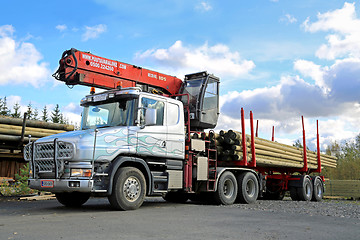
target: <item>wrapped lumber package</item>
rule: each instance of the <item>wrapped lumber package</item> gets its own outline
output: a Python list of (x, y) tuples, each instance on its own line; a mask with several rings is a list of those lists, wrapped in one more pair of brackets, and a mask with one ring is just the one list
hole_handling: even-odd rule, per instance
[[(254, 139), (255, 147), (255, 151), (256, 165), (261, 167), (278, 167), (301, 168), (304, 166), (304, 153), (303, 149), (292, 146), (255, 137)], [(230, 130), (228, 131), (220, 131), (219, 134), (214, 134), (213, 139), (215, 139), (217, 148), (218, 160), (226, 162), (243, 160), (243, 149), (245, 148), (247, 160), (250, 163), (253, 159), (251, 148), (251, 137), (247, 134), (245, 141), (246, 145), (243, 147), (242, 134), (239, 132)], [(321, 164), (322, 167), (327, 167), (336, 168), (336, 157), (324, 154), (320, 154)], [(309, 150), (306, 151), (308, 166), (309, 169), (317, 169), (318, 165), (317, 158), (317, 153)]]

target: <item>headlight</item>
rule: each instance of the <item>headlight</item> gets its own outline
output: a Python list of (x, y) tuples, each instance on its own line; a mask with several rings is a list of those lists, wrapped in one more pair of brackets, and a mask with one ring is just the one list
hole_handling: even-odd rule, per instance
[(71, 177), (91, 177), (92, 171), (91, 169), (71, 169)]

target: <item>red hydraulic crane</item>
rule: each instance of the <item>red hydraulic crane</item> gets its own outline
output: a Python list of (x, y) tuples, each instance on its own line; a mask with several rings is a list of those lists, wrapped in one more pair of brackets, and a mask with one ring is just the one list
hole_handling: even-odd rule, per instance
[(63, 81), (68, 85), (77, 85), (77, 84), (106, 89), (112, 89), (119, 86), (124, 87), (133, 87), (138, 86), (143, 88), (143, 90), (150, 90), (154, 89), (159, 90), (167, 94), (178, 94), (182, 85), (182, 80), (173, 76), (167, 75), (133, 65), (113, 60), (108, 59), (94, 55), (89, 52), (83, 52), (73, 48), (64, 52), (59, 62), (60, 66), (53, 76), (58, 80)]

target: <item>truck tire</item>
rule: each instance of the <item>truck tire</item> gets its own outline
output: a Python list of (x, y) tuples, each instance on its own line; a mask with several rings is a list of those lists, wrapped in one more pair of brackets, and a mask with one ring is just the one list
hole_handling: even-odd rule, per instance
[(256, 202), (259, 192), (259, 187), (257, 178), (253, 173), (249, 172), (244, 172), (237, 176), (238, 190), (238, 200), (240, 203), (244, 203), (248, 204)]
[(55, 195), (57, 200), (62, 204), (67, 207), (79, 207), (85, 203), (90, 197), (90, 193), (72, 192), (65, 192), (63, 193), (56, 193)]
[(297, 189), (297, 193), (299, 200), (304, 201), (310, 201), (312, 199), (313, 193), (313, 186), (311, 180), (309, 178), (305, 177), (303, 181), (303, 183), (302, 187), (298, 188)]
[(299, 201), (299, 197), (297, 192), (297, 188), (295, 187), (291, 187), (290, 190), (290, 196), (293, 201)]
[(319, 178), (315, 178), (313, 184), (313, 190), (312, 201), (318, 201), (316, 202), (322, 201), (323, 196), (324, 192), (324, 188), (323, 181)]
[(139, 169), (132, 167), (125, 167), (118, 169), (115, 175), (114, 179), (114, 183), (112, 193), (108, 198), (111, 205), (114, 209), (121, 210), (134, 210), (139, 208), (142, 204), (144, 200), (146, 191), (146, 183), (145, 178), (143, 174)]
[(185, 203), (189, 198), (188, 194), (181, 192), (167, 192), (163, 197), (163, 199), (169, 202), (176, 203)]
[(214, 194), (214, 199), (216, 204), (230, 205), (234, 203), (236, 199), (238, 190), (237, 182), (235, 177), (234, 174), (228, 171), (225, 171), (220, 177), (219, 181), (218, 182), (217, 190)]

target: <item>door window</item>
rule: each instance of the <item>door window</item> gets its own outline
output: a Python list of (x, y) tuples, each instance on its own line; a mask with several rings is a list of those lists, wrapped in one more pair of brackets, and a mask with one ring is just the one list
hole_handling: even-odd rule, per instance
[(156, 109), (156, 125), (163, 125), (164, 123), (164, 107), (165, 105), (163, 101), (156, 100), (148, 98), (143, 97), (141, 100), (141, 104), (143, 109), (141, 110), (140, 119), (141, 124), (144, 124), (145, 120), (145, 115), (146, 109)]

